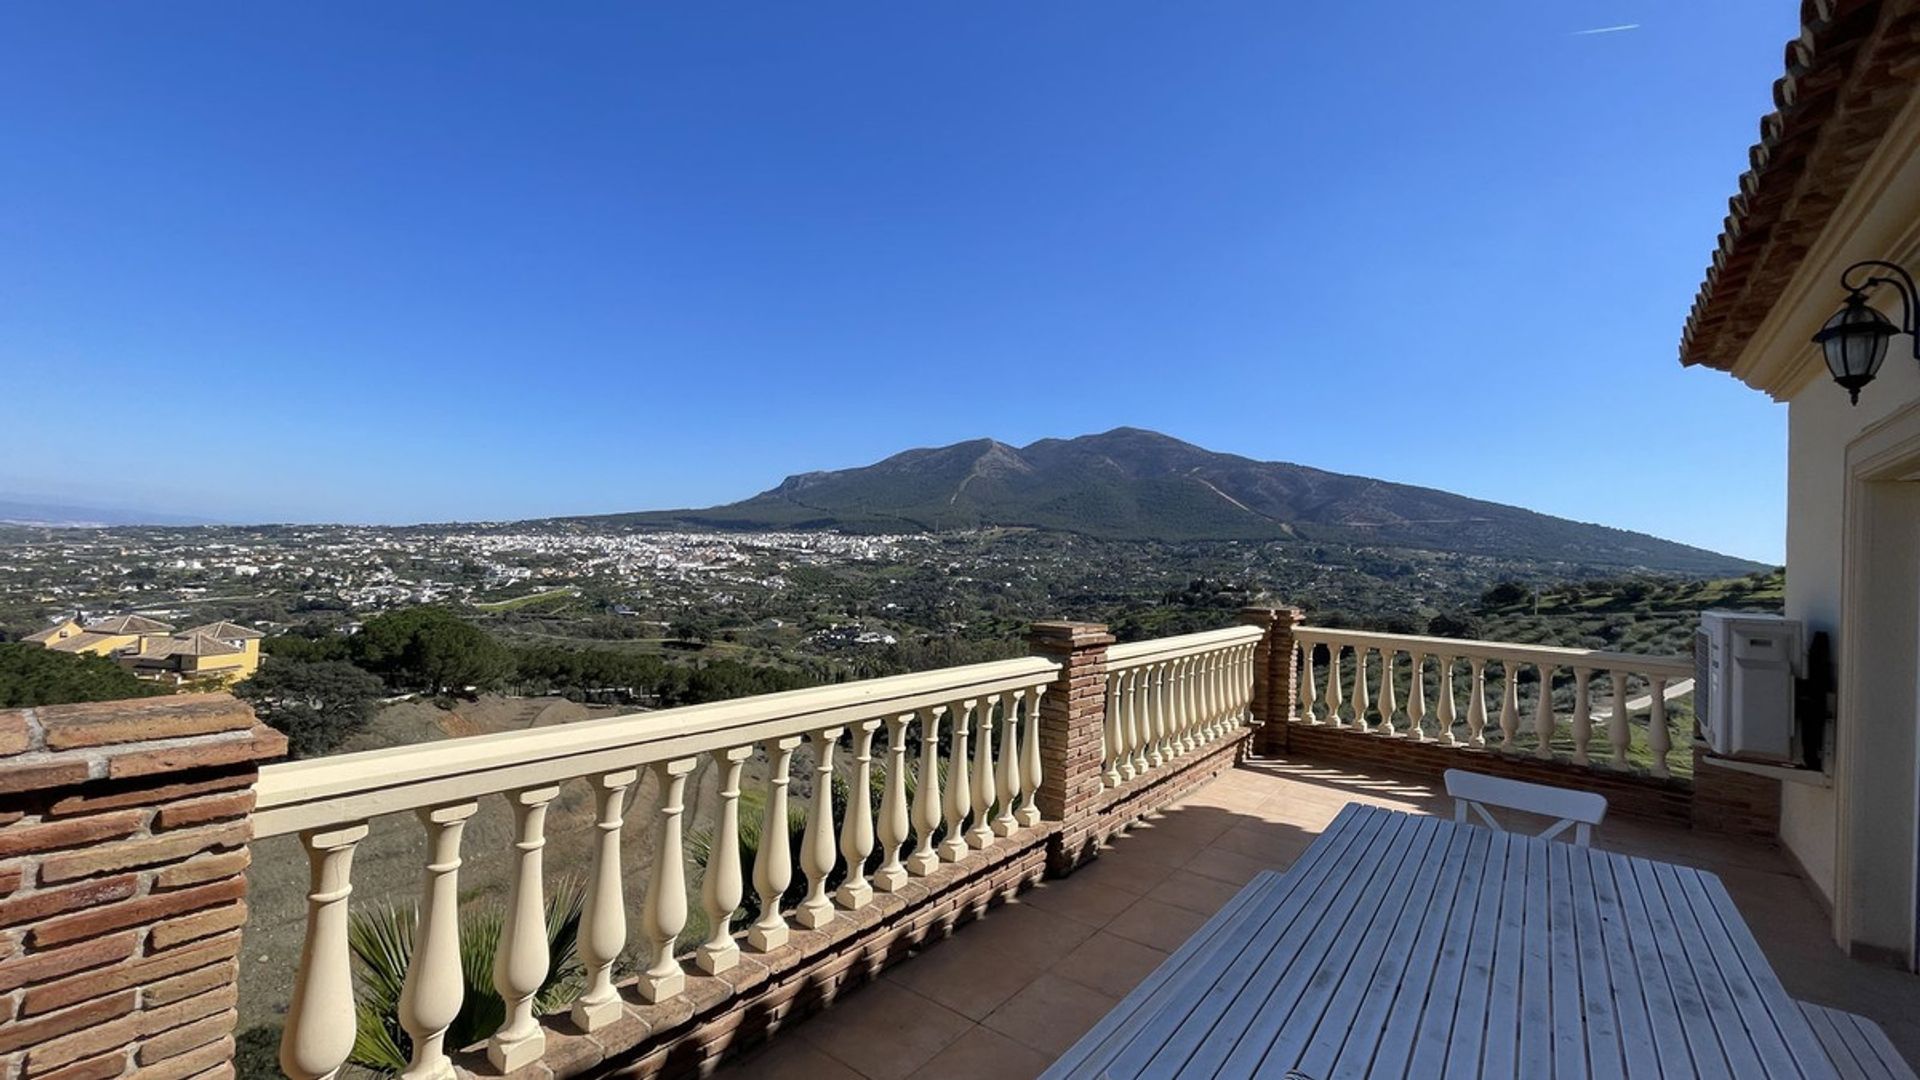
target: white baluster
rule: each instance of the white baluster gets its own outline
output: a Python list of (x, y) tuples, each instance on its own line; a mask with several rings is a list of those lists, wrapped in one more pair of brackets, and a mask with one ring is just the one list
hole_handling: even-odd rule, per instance
[(1455, 691), (1453, 683), (1455, 660), (1452, 656), (1440, 655), (1436, 657), (1439, 667), (1439, 694), (1436, 711), (1437, 739), (1442, 745), (1451, 746), (1458, 744), (1452, 730), (1457, 720)]
[(1574, 748), (1573, 763), (1583, 765), (1589, 764), (1588, 749), (1591, 739), (1591, 710), (1590, 689), (1591, 669), (1575, 667), (1575, 703), (1572, 721)]
[(908, 874), (901, 860), (901, 850), (909, 835), (910, 823), (905, 781), (907, 769), (905, 734), (907, 725), (914, 714), (896, 714), (888, 718), (888, 754), (884, 793), (878, 829), (883, 858), (872, 879), (874, 888), (883, 892), (895, 892), (908, 881)]
[(750, 948), (764, 952), (782, 947), (789, 939), (789, 929), (781, 910), (781, 899), (791, 883), (792, 865), (788, 804), (789, 772), (792, 755), (803, 739), (798, 736), (768, 740), (766, 747), (769, 764), (768, 791), (754, 869), (755, 889), (760, 901), (760, 916), (748, 930), (747, 939)]
[(1172, 733), (1173, 752), (1176, 757), (1184, 756), (1193, 749), (1192, 734), (1195, 722), (1194, 679), (1195, 658), (1183, 658), (1174, 663), (1175, 678), (1174, 727)]
[(949, 862), (957, 862), (967, 854), (969, 848), (964, 831), (971, 809), (971, 789), (968, 753), (971, 714), (976, 708), (976, 701), (970, 699), (953, 705), (950, 710), (952, 721), (952, 743), (946, 793), (946, 814), (944, 838), (937, 849), (940, 859)]
[(1352, 679), (1354, 725), (1357, 730), (1364, 733), (1371, 729), (1367, 716), (1370, 706), (1367, 673), (1367, 659), (1370, 649), (1362, 644), (1357, 644), (1353, 650), (1355, 663)]
[(753, 754), (751, 745), (712, 752), (713, 765), (720, 777), (720, 810), (702, 877), (702, 903), (708, 926), (708, 936), (696, 952), (695, 963), (704, 973), (717, 974), (731, 969), (738, 964), (739, 949), (732, 932), (731, 921), (741, 902), (743, 890), (739, 837), (739, 813), (740, 779), (745, 760)]
[(1500, 725), (1502, 733), (1501, 749), (1511, 752), (1515, 750), (1515, 741), (1518, 730), (1518, 686), (1519, 664), (1511, 660), (1502, 660), (1502, 698), (1500, 714)]
[(1395, 684), (1396, 649), (1384, 646), (1380, 649), (1382, 673), (1378, 709), (1380, 720), (1380, 729), (1389, 736), (1398, 734), (1394, 718), (1398, 710), (1397, 691)]
[(1555, 665), (1535, 662), (1539, 678), (1539, 687), (1534, 719), (1534, 731), (1536, 739), (1535, 757), (1550, 759), (1554, 756), (1552, 742), (1557, 724), (1552, 699), (1552, 681), (1556, 669)]
[(685, 758), (652, 765), (661, 800), (658, 811), (651, 878), (642, 912), (643, 931), (650, 963), (636, 979), (636, 989), (643, 1000), (654, 1004), (680, 993), (685, 986), (685, 975), (675, 955), (675, 942), (687, 922), (688, 908), (684, 871), (682, 824), (686, 778), (696, 766), (696, 759)]
[(1668, 760), (1671, 744), (1665, 702), (1666, 677), (1658, 675), (1648, 676), (1651, 694), (1651, 701), (1648, 731), (1648, 743), (1653, 758), (1651, 766), (1652, 774), (1658, 777), (1666, 777), (1670, 775)]
[(994, 718), (996, 695), (988, 695), (982, 699), (979, 710), (974, 752), (973, 773), (974, 786), (973, 799), (974, 807), (973, 824), (966, 836), (969, 846), (975, 849), (984, 849), (991, 845), (993, 838), (991, 821), (996, 802), (995, 760), (993, 754)]
[(1485, 688), (1485, 673), (1486, 659), (1478, 657), (1469, 657), (1471, 675), (1470, 679), (1471, 695), (1467, 717), (1468, 735), (1468, 745), (1477, 748), (1486, 746), (1485, 733), (1487, 717)]
[(1344, 702), (1340, 678), (1341, 672), (1341, 655), (1344, 650), (1344, 645), (1337, 643), (1328, 643), (1329, 658), (1327, 682), (1327, 698), (1329, 710), (1328, 720), (1334, 727), (1347, 727), (1347, 723), (1341, 712)]
[(415, 947), (407, 971), (398, 1010), (400, 1023), (412, 1042), (411, 1061), (401, 1075), (408, 1080), (452, 1080), (454, 1067), (443, 1046), (447, 1029), (458, 1016), (464, 997), (458, 934), (458, 871), (462, 864), (460, 849), (465, 821), (476, 812), (478, 804), (470, 801), (416, 809), (416, 815), (426, 833), (430, 862), (426, 865), (414, 937)]
[(559, 793), (556, 785), (517, 790), (509, 795), (515, 816), (516, 869), (509, 883), (505, 920), (492, 971), (493, 986), (505, 1004), (506, 1017), (487, 1045), (487, 1056), (495, 1069), (507, 1073), (539, 1059), (544, 1051), (544, 1034), (533, 1015), (534, 997), (550, 971), (543, 889), (542, 850), (545, 844), (544, 822), (548, 805)]
[(1411, 665), (1408, 704), (1408, 735), (1415, 740), (1424, 742), (1428, 739), (1423, 726), (1427, 711), (1424, 672), (1426, 654), (1416, 651), (1411, 653)]
[(1015, 816), (1020, 826), (1028, 828), (1038, 826), (1041, 816), (1037, 803), (1037, 793), (1043, 776), (1042, 769), (1040, 733), (1041, 702), (1045, 692), (1045, 686), (1036, 686), (1027, 705), (1027, 713), (1024, 721), (1023, 762), (1024, 791), (1022, 803)]
[(348, 937), (348, 899), (351, 893), (351, 862), (356, 845), (369, 834), (366, 823), (355, 823), (300, 833), (309, 861), (307, 928), (279, 1053), (281, 1068), (292, 1080), (330, 1080), (338, 1074), (353, 1048), (356, 1026)]
[(1628, 706), (1629, 695), (1628, 675), (1625, 671), (1615, 670), (1610, 673), (1613, 695), (1613, 712), (1608, 724), (1608, 732), (1612, 753), (1612, 765), (1623, 770), (1627, 767), (1631, 730)]
[(1103, 722), (1104, 733), (1102, 763), (1102, 787), (1108, 789), (1118, 787), (1121, 781), (1120, 764), (1126, 752), (1122, 734), (1124, 719), (1124, 698), (1121, 685), (1122, 673), (1111, 670), (1107, 675), (1106, 700)]
[(1151, 736), (1148, 687), (1150, 672), (1146, 667), (1136, 667), (1126, 672), (1128, 741), (1132, 752), (1127, 765), (1122, 771), (1123, 780), (1144, 774), (1149, 766), (1147, 745)]
[(1301, 655), (1301, 719), (1317, 725), (1320, 721), (1315, 711), (1318, 703), (1318, 694), (1315, 676), (1314, 654), (1316, 647), (1312, 642), (1302, 642), (1300, 647)]
[(904, 863), (911, 876), (926, 876), (938, 868), (939, 858), (934, 847), (934, 835), (941, 825), (942, 795), (938, 762), (939, 718), (945, 707), (922, 707), (917, 713), (920, 723), (921, 752), (913, 808), (913, 821), (916, 842), (914, 850)]
[(999, 803), (998, 812), (991, 824), (992, 832), (999, 837), (1009, 837), (1019, 826), (1014, 812), (1021, 786), (1020, 761), (1022, 750), (1019, 740), (1018, 711), (1025, 691), (1016, 689), (1003, 695), (998, 781)]
[(833, 921), (835, 909), (827, 893), (827, 880), (836, 862), (835, 835), (831, 798), (833, 749), (845, 727), (833, 727), (815, 731), (810, 737), (815, 757), (811, 804), (802, 844), (802, 868), (810, 889), (796, 910), (795, 920), (808, 929), (818, 929)]
[(595, 827), (597, 832), (591, 880), (584, 898), (576, 948), (586, 972), (587, 987), (570, 1009), (571, 1018), (583, 1031), (592, 1032), (606, 1027), (621, 1016), (623, 1006), (613, 985), (612, 968), (628, 943), (621, 861), (621, 839), (626, 791), (638, 780), (638, 770), (626, 769), (601, 774), (592, 778), (596, 813)]
[(854, 777), (849, 785), (846, 821), (842, 825), (840, 850), (846, 861), (847, 869), (843, 882), (835, 894), (836, 903), (849, 910), (859, 910), (871, 901), (873, 889), (867, 879), (866, 862), (874, 847), (871, 783), (871, 746), (874, 734), (882, 721), (875, 719), (853, 724)]

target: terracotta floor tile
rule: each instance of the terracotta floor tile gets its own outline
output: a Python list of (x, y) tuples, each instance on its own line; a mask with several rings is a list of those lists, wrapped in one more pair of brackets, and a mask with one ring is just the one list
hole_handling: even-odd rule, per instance
[(976, 1026), (944, 1049), (915, 1074), (917, 1080), (1026, 1080), (1039, 1075), (1051, 1064), (1056, 1056), (1033, 1049), (984, 1026)]
[(1183, 869), (1163, 882), (1147, 895), (1149, 899), (1179, 907), (1210, 917), (1236, 893), (1241, 887)]
[(1060, 976), (1049, 973), (1040, 976), (1019, 994), (1004, 1004), (984, 1021), (985, 1026), (1031, 1048), (1057, 1057), (1068, 1049), (1119, 1001), (1118, 997), (1102, 993)]
[(993, 909), (987, 915), (963, 928), (955, 938), (985, 944), (1042, 965), (1058, 960), (1095, 932), (1096, 928), (1083, 921), (1072, 919), (1016, 900)]
[(1050, 968), (1053, 973), (1113, 996), (1122, 997), (1168, 958), (1168, 953), (1104, 931), (1095, 935)]
[(1250, 857), (1231, 851), (1210, 846), (1192, 859), (1183, 868), (1184, 872), (1208, 877), (1237, 886), (1244, 885), (1260, 872), (1275, 868), (1270, 861)]
[(954, 936), (891, 968), (884, 977), (974, 1021), (979, 1021), (1025, 986), (1043, 970), (1044, 964), (1032, 958), (1007, 952), (974, 939), (975, 924), (959, 927)]
[(837, 1001), (832, 1007), (800, 1024), (794, 1033), (870, 1080), (898, 1080), (912, 1075), (973, 1025), (969, 1019), (891, 981), (881, 979)]
[(1045, 881), (1020, 896), (1023, 903), (1097, 927), (1103, 926), (1136, 900), (1141, 894), (1095, 880), (1082, 873), (1077, 873), (1068, 878)]
[(1110, 923), (1105, 931), (1132, 941), (1171, 953), (1206, 921), (1206, 917), (1195, 912), (1143, 897)]

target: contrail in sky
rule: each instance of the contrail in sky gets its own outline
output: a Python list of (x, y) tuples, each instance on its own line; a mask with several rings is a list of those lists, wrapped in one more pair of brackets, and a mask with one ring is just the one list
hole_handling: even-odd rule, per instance
[(1572, 32), (1570, 36), (1586, 36), (1604, 34), (1634, 30), (1640, 28), (1640, 24), (1634, 23), (1595, 28)]

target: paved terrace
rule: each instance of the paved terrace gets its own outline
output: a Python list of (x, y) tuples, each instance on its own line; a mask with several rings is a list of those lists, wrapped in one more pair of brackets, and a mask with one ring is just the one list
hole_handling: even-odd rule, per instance
[[(1436, 782), (1290, 761), (1250, 760), (1140, 824), (1073, 876), (1041, 884), (836, 1002), (830, 1009), (776, 1035), (765, 1048), (722, 1071), (723, 1076), (764, 1080), (877, 1080), (1035, 1076), (1059, 1056), (1258, 871), (1287, 868), (1349, 800), (1411, 811), (1451, 815), (1451, 806)], [(1878, 1020), (1910, 1062), (1920, 1062), (1920, 977), (1851, 960), (1832, 943), (1814, 893), (1778, 852), (1762, 845), (1616, 817), (1599, 829), (1595, 844), (1611, 850), (1709, 869), (1721, 876), (1791, 994)]]

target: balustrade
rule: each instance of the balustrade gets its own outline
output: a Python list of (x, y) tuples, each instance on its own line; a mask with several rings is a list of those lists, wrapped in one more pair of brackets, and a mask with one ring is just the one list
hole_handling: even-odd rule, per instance
[[(1101, 776), (1104, 787), (1121, 787), (1206, 748), (1244, 725), (1251, 708), (1255, 650), (1262, 636), (1256, 627), (1235, 628), (1110, 647), (1108, 654)], [(1032, 744), (1033, 759), (1037, 765), (1038, 744)]]
[[(631, 991), (645, 1001), (662, 1001), (684, 992), (681, 938), (695, 903), (706, 917), (703, 938), (686, 944), (699, 971), (718, 974), (736, 966), (741, 947), (767, 952), (788, 942), (788, 918), (816, 929), (950, 860), (966, 858), (968, 838), (1000, 839), (1039, 826), (1040, 701), (1061, 668), (1053, 659), (1029, 658), (448, 742), (425, 754), (409, 747), (268, 766), (259, 780), (255, 836), (298, 834), (310, 860), (307, 930), (281, 1048), (282, 1069), (297, 1080), (337, 1076), (354, 1046), (355, 1006), (348, 931), (354, 850), (371, 830), (412, 819), (424, 840), (421, 894), (397, 1019), (414, 1046), (407, 1077), (453, 1076), (444, 1036), (463, 1004), (459, 949), (461, 841), (465, 823), (487, 799), (503, 799), (514, 813), (502, 931), (491, 974), (507, 1015), (486, 1046), (493, 1068), (509, 1072), (539, 1059), (546, 1041), (534, 1002), (549, 973), (546, 908), (550, 809), (569, 784), (592, 792), (592, 833), (576, 950), (585, 985), (570, 1014), (581, 1031), (604, 1030), (624, 1009), (613, 976), (616, 959), (633, 946), (641, 964)], [(629, 941), (621, 841), (630, 798), (644, 774), (655, 796), (644, 812), (654, 851), (639, 906), (639, 941)], [(741, 936), (731, 930), (744, 895), (739, 799), (746, 784), (766, 785), (752, 874), (758, 916)], [(687, 800), (696, 766), (712, 769), (713, 831), (696, 866), (687, 866)], [(802, 795), (807, 811), (799, 859), (807, 890), (796, 906), (787, 905), (794, 874), (788, 836), (793, 757), (804, 741), (809, 747)], [(1178, 701), (1179, 731), (1198, 735), (1202, 699), (1197, 666), (1183, 695), (1160, 699), (1162, 712)], [(845, 742), (845, 820), (835, 820), (836, 750)], [(874, 738), (885, 729), (881, 784), (873, 784)], [(910, 729), (919, 737), (918, 771), (909, 796)], [(1127, 740), (1116, 730), (1109, 747), (1116, 771)], [(765, 758), (757, 776), (747, 776), (758, 748)], [(869, 880), (876, 839), (882, 850)]]
[[(1693, 675), (1691, 659), (1302, 626), (1293, 629), (1299, 660), (1298, 723), (1352, 728), (1384, 736), (1554, 758), (1558, 741), (1565, 740), (1573, 764), (1592, 764), (1596, 752), (1607, 767), (1629, 768), (1633, 760), (1634, 716), (1644, 712), (1647, 768), (1654, 776), (1670, 776), (1668, 757), (1674, 743), (1666, 710), (1671, 688)], [(1555, 676), (1563, 667), (1572, 673), (1571, 708), (1563, 722), (1554, 702)], [(1522, 731), (1521, 673), (1530, 665), (1535, 672), (1532, 724)], [(1398, 725), (1398, 656), (1409, 656), (1405, 726)], [(1596, 672), (1605, 679), (1604, 713), (1596, 716), (1592, 681)], [(1497, 717), (1489, 717), (1489, 667), (1499, 678)], [(1467, 668), (1467, 696), (1463, 715), (1455, 675), (1462, 663)], [(1426, 669), (1429, 656), (1436, 662), (1435, 697), (1429, 709)], [(1605, 746), (1601, 752), (1593, 747), (1595, 720), (1604, 724)], [(1647, 683), (1647, 695), (1636, 699), (1630, 692), (1635, 678)], [(1370, 658), (1378, 654), (1380, 675), (1376, 690), (1370, 675)], [(1351, 654), (1352, 672), (1343, 673), (1344, 657)], [(1325, 698), (1320, 695), (1320, 674), (1325, 674)], [(1350, 720), (1341, 713), (1350, 701)], [(1464, 720), (1464, 739), (1455, 733)], [(1350, 694), (1342, 694), (1343, 674)], [(1498, 725), (1490, 736), (1489, 719)]]

